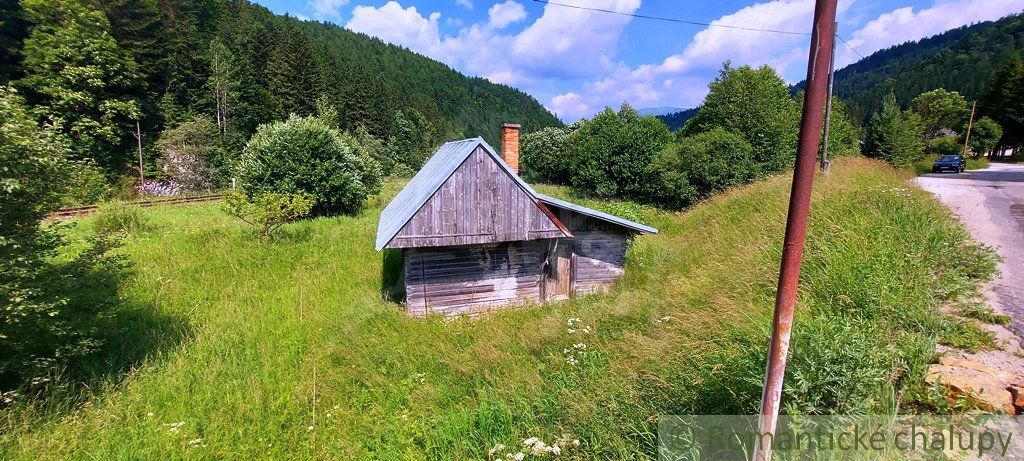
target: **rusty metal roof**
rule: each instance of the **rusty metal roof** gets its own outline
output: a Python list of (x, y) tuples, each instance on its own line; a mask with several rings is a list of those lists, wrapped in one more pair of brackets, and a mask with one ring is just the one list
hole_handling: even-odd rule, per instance
[(493, 148), (481, 137), (447, 142), (434, 153), (417, 173), (384, 209), (380, 216), (375, 246), (378, 251), (385, 247), (404, 226), (470, 155), (478, 146), (482, 147), (519, 186), (531, 196), (546, 204), (570, 210), (645, 233), (657, 234), (657, 229), (584, 207), (536, 193), (531, 187), (509, 168)]

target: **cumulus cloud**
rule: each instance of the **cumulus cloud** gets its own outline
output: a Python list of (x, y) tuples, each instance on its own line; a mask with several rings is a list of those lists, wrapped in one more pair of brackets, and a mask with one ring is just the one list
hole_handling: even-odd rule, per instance
[(512, 23), (520, 21), (526, 18), (527, 14), (523, 5), (513, 0), (508, 0), (503, 3), (494, 4), (488, 11), (489, 21), (489, 25), (496, 29), (501, 29)]
[(472, 0), (455, 0), (456, 5), (458, 5), (464, 7), (468, 9), (473, 9), (474, 6)]
[[(447, 29), (459, 28), (455, 33), (444, 33), (439, 26), (442, 18), (439, 12), (418, 11), (414, 6), (403, 7), (398, 0), (392, 0), (379, 7), (356, 6), (346, 27), (411, 49), (473, 75), (482, 76), (494, 82), (515, 85), (537, 96), (548, 108), (567, 121), (589, 116), (605, 106), (616, 107), (625, 100), (638, 107), (659, 106), (696, 107), (707, 93), (707, 85), (725, 59), (736, 65), (771, 65), (790, 83), (804, 78), (809, 36), (803, 33), (811, 23), (814, 2), (807, 0), (774, 0), (758, 2), (714, 20), (675, 53), (658, 61), (633, 66), (624, 64), (618, 54), (620, 41), (632, 17), (546, 4), (541, 15), (514, 34), (510, 25), (527, 20), (527, 12), (520, 0), (504, 0), (489, 7), (486, 20), (464, 26), (454, 17), (444, 21)], [(936, 0), (930, 8), (899, 8), (880, 14), (847, 38), (864, 55), (889, 46), (929, 36), (963, 24), (1000, 17), (1021, 9), (1021, 0)], [(839, 18), (848, 24), (862, 22), (867, 10), (877, 11), (877, 2), (852, 9), (855, 0), (839, 0)], [(642, 0), (587, 0), (590, 7), (635, 14)], [(309, 0), (323, 5), (322, 16), (334, 12), (349, 0)], [(840, 43), (836, 63), (840, 67), (858, 58)], [(798, 32), (794, 34), (770, 33), (717, 26), (730, 26)], [(455, 0), (461, 6), (472, 7), (472, 0)]]
[(585, 102), (584, 97), (579, 94), (571, 92), (557, 95), (552, 98), (548, 109), (559, 117), (572, 119), (590, 115), (591, 111), (589, 105)]
[(349, 0), (311, 0), (307, 3), (313, 10), (316, 17), (320, 19), (340, 19), (340, 8), (349, 3)]
[[(1024, 3), (1019, 0), (987, 0), (983, 2), (974, 0), (959, 0), (945, 1), (939, 0), (932, 7), (916, 10), (912, 7), (897, 8), (878, 17), (854, 32), (848, 43), (864, 56), (893, 45), (924, 38), (967, 24), (988, 20), (992, 20), (1024, 10)], [(837, 49), (837, 66), (849, 64), (859, 59), (858, 55), (844, 46)]]
[(390, 1), (378, 8), (367, 6), (358, 6), (353, 9), (352, 17), (345, 27), (353, 31), (360, 32), (377, 37), (387, 42), (398, 45), (402, 45), (421, 52), (426, 52), (439, 46), (440, 42), (438, 23), (441, 17), (440, 12), (435, 12), (426, 17), (420, 14), (414, 6), (404, 8), (395, 1)]
[[(501, 83), (521, 84), (544, 79), (597, 78), (613, 68), (619, 39), (630, 18), (618, 15), (566, 8), (547, 4), (541, 17), (517, 34), (507, 34), (502, 31), (509, 25), (526, 18), (527, 12), (520, 3), (510, 0), (493, 5), (489, 10), (486, 22), (463, 28), (455, 35), (442, 35), (438, 26), (441, 16), (438, 11), (425, 16), (413, 6), (403, 7), (393, 0), (380, 7), (357, 6), (345, 28), (372, 35), (394, 44), (401, 45), (474, 74), (492, 78)], [(635, 12), (641, 0), (593, 0), (593, 6), (623, 12)]]

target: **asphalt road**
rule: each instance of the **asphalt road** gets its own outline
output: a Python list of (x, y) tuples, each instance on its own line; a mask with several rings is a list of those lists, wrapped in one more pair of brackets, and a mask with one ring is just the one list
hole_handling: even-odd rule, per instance
[(1012, 164), (993, 163), (989, 168), (961, 173), (927, 174), (916, 178), (917, 184), (934, 194), (966, 224), (974, 238), (994, 248), (1003, 259), (999, 266), (1001, 276), (991, 284), (991, 302), (995, 309), (1012, 316), (1014, 320), (1010, 328), (1019, 338), (1024, 338), (1024, 163)]

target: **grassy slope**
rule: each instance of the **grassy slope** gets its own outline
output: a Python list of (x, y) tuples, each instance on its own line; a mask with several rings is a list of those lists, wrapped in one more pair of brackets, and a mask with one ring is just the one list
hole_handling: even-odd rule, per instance
[[(25, 459), (218, 457), (438, 459), (485, 458), (488, 447), (498, 443), (517, 446), (529, 436), (552, 440), (567, 432), (583, 442), (569, 457), (629, 458), (653, 452), (656, 415), (676, 412), (727, 413), (756, 411), (788, 192), (788, 177), (776, 177), (722, 195), (679, 215), (620, 204), (612, 207), (641, 215), (663, 233), (639, 238), (628, 259), (628, 274), (611, 295), (582, 298), (566, 304), (504, 312), (475, 319), (408, 319), (380, 296), (382, 255), (371, 250), (381, 200), (360, 216), (313, 220), (292, 225), (282, 240), (260, 246), (214, 204), (147, 209), (156, 228), (132, 238), (126, 248), (139, 270), (124, 290), (137, 314), (120, 321), (126, 340), (107, 360), (146, 357), (124, 378), (94, 378), (81, 408), (67, 410), (73, 400), (65, 397), (3, 413), (0, 457)], [(935, 307), (991, 274), (991, 264), (929, 195), (906, 187), (905, 177), (878, 163), (860, 159), (837, 160), (832, 175), (816, 184), (810, 235), (786, 398), (790, 411), (893, 411), (898, 399), (924, 401), (919, 384), (935, 338), (964, 330), (936, 313)], [(578, 342), (588, 345), (578, 367), (567, 365), (563, 351)], [(577, 316), (594, 331), (568, 333), (565, 321)], [(147, 331), (143, 341), (132, 341), (139, 328)], [(389, 184), (385, 199), (396, 193), (399, 184)], [(167, 424), (185, 422), (176, 433)]]

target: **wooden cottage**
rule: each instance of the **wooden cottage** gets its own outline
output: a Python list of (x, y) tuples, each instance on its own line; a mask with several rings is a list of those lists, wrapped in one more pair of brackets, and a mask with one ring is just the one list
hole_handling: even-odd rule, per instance
[(481, 138), (449, 142), (441, 146), (382, 212), (378, 227), (375, 249), (401, 249), (407, 312), (412, 316), (473, 314), (500, 306), (564, 299), (574, 294), (583, 294), (605, 289), (623, 274), (627, 247), (635, 235), (658, 233), (657, 229), (537, 193), (518, 176), (518, 148), (519, 126), (507, 124), (502, 127), (503, 158)]

